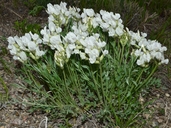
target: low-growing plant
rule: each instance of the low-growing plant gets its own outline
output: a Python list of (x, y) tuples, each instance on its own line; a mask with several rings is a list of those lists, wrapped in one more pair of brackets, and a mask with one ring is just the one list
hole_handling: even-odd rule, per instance
[(0, 94), (0, 103), (2, 103), (8, 101), (9, 94), (7, 85), (5, 83), (2, 77), (0, 77), (0, 86), (1, 84), (0, 89), (1, 87)]
[(34, 33), (39, 33), (41, 28), (41, 26), (39, 24), (35, 23), (28, 23), (27, 19), (25, 19), (21, 21), (15, 21), (14, 26), (14, 28), (18, 31), (23, 34), (26, 33), (30, 32), (30, 31)]
[(146, 39), (147, 34), (138, 31), (134, 32), (124, 27), (123, 22), (118, 13), (108, 12), (101, 9), (99, 13), (95, 13), (93, 9), (85, 9), (85, 7), (81, 13), (80, 8), (72, 7), (67, 8), (66, 3), (61, 2), (60, 5), (47, 4), (47, 12), (49, 15), (48, 25), (43, 28), (40, 32), (41, 36), (35, 33), (30, 32), (21, 37), (16, 36), (7, 38), (9, 43), (8, 48), (14, 60), (18, 60), (24, 64), (22, 70), (24, 79), (28, 86), (27, 88), (22, 85), (22, 87), (30, 90), (35, 94), (38, 99), (24, 99), (23, 102), (31, 106), (33, 110), (41, 109), (43, 111), (47, 112), (51, 117), (60, 118), (64, 120), (79, 117), (77, 116), (85, 115), (84, 119), (87, 118), (96, 117), (101, 124), (107, 127), (112, 127), (119, 126), (123, 128), (125, 127), (129, 127), (136, 123), (136, 119), (143, 110), (142, 107), (146, 105), (139, 102), (139, 98), (141, 91), (155, 84), (159, 84), (153, 76), (159, 65), (168, 63), (168, 59), (165, 59), (164, 54), (167, 48), (161, 45), (158, 41)]
[(45, 9), (44, 6), (35, 6), (29, 13), (29, 15), (36, 16), (44, 9)]
[(28, 7), (30, 10), (29, 14), (33, 16), (38, 16), (36, 15), (40, 14), (41, 11), (45, 9), (46, 5), (49, 3), (57, 3), (57, 0), (25, 0), (24, 3), (24, 5)]
[[(11, 71), (9, 67), (7, 62), (5, 61), (3, 57), (8, 53), (8, 49), (7, 51), (6, 47), (1, 46), (0, 49), (0, 61), (1, 71), (3, 68), (4, 72), (9, 73), (11, 73)], [(3, 102), (7, 101), (8, 99), (9, 91), (8, 93), (8, 88), (4, 80), (3, 81), (3, 77), (0, 76), (0, 103)], [(0, 41), (6, 41), (6, 38), (2, 36), (0, 37)]]

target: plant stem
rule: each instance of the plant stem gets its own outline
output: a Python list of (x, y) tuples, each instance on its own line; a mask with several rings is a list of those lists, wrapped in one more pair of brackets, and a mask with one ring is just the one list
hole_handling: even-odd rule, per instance
[(144, 72), (144, 68), (143, 68), (140, 73), (136, 80), (136, 84), (138, 82), (141, 77), (143, 72)]
[(106, 107), (106, 97), (105, 99), (106, 96), (104, 90), (103, 83), (102, 72), (103, 74), (101, 62), (100, 64), (100, 82), (102, 91), (103, 99), (103, 104), (104, 102)]
[(121, 53), (120, 64), (121, 64), (124, 54), (124, 46), (122, 44), (121, 49)]
[[(98, 88), (98, 84), (95, 77), (92, 69), (91, 69), (90, 73), (91, 73), (95, 87), (95, 92), (96, 90), (98, 98), (100, 101), (100, 103), (103, 103), (102, 99), (100, 95), (99, 89)], [(90, 66), (91, 68), (91, 65)]]
[[(158, 64), (155, 64), (155, 66), (152, 71), (144, 81), (141, 85), (145, 85), (145, 84), (152, 76), (156, 70), (158, 66)], [(138, 89), (139, 89), (143, 86), (138, 86), (140, 87), (136, 88), (136, 91), (138, 91)]]

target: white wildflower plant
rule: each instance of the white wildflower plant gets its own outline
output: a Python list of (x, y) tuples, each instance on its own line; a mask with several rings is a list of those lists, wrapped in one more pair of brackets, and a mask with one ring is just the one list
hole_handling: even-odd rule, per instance
[[(99, 113), (103, 113), (103, 115), (96, 115), (103, 118), (107, 115), (106, 121), (109, 121), (109, 115), (117, 126), (121, 120), (125, 121), (125, 119), (135, 119), (139, 113), (138, 110), (139, 103), (137, 102), (136, 107), (131, 107), (136, 103), (132, 101), (138, 101), (137, 94), (150, 83), (154, 83), (154, 79), (151, 79), (158, 66), (162, 64), (168, 64), (169, 60), (164, 57), (164, 53), (167, 49), (166, 47), (161, 45), (158, 41), (147, 39), (147, 34), (138, 31), (134, 32), (124, 27), (120, 14), (101, 10), (98, 14), (92, 9), (86, 9), (85, 7), (81, 13), (81, 9), (73, 7), (68, 7), (64, 1), (59, 4), (53, 5), (49, 3), (46, 11), (49, 15), (47, 25), (40, 31), (39, 35), (35, 33), (30, 32), (21, 37), (16, 36), (8, 38), (8, 49), (14, 60), (21, 61), (25, 67), (24, 69), (30, 82), (36, 92), (35, 94), (39, 93), (41, 99), (38, 104), (35, 103), (33, 107), (38, 106), (42, 109), (42, 106), (47, 108), (42, 111), (58, 112), (56, 116), (62, 116), (62, 118), (71, 114), (76, 114), (80, 112), (85, 112), (92, 111), (93, 108), (98, 109), (104, 108)], [(136, 113), (133, 109), (138, 109)], [(37, 76), (33, 76), (35, 72)], [(54, 107), (48, 107), (52, 105)]]

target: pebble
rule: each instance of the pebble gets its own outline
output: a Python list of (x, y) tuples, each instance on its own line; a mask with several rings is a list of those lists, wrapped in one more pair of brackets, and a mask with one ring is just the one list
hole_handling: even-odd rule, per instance
[(151, 115), (146, 113), (144, 115), (143, 113), (143, 117), (146, 119), (148, 119), (152, 116)]
[(157, 94), (158, 99), (160, 96), (160, 94)]
[(24, 122), (20, 119), (17, 118), (15, 119), (12, 121), (11, 120), (11, 124), (16, 125), (20, 125)]
[(152, 127), (157, 127), (158, 126), (158, 122), (155, 120), (153, 121), (152, 122)]
[(158, 107), (159, 106), (160, 108), (164, 108), (166, 106), (162, 103), (156, 103)]
[(163, 121), (163, 119), (158, 119), (159, 120), (157, 120), (159, 124), (160, 122), (160, 125)]
[(166, 97), (170, 97), (170, 94), (166, 93), (165, 95)]

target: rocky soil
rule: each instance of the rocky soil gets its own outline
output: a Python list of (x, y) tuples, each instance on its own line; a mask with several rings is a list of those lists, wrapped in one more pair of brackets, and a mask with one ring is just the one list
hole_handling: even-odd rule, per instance
[[(27, 107), (22, 104), (18, 104), (14, 102), (14, 99), (19, 96), (23, 99), (27, 97), (27, 93), (25, 93), (23, 89), (18, 89), (12, 85), (15, 83), (22, 84), (21, 78), (19, 76), (15, 71), (17, 70), (16, 62), (14, 62), (8, 52), (4, 54), (4, 49), (8, 44), (5, 38), (16, 35), (20, 35), (21, 34), (14, 29), (14, 21), (20, 21), (26, 18), (32, 23), (42, 23), (42, 27), (46, 24), (47, 16), (45, 12), (43, 12), (39, 15), (35, 17), (28, 15), (28, 10), (25, 6), (18, 4), (15, 5), (12, 0), (11, 1), (1, 0), (0, 3), (0, 58), (6, 61), (7, 67), (4, 67), (3, 62), (0, 62), (0, 75), (3, 79), (5, 84), (9, 87), (9, 99), (10, 100), (6, 101), (1, 94), (0, 105), (0, 128), (57, 128), (59, 120), (49, 121), (47, 115), (40, 112), (29, 113)], [(171, 76), (168, 76), (168, 71), (171, 75), (171, 62), (168, 67), (161, 67), (156, 75), (157, 77), (161, 78), (162, 82), (162, 86), (158, 88), (156, 87), (152, 87), (147, 95), (139, 97), (143, 104), (144, 103), (151, 100), (155, 100), (152, 104), (148, 105), (148, 111), (139, 116), (141, 116), (143, 121), (147, 121), (143, 127), (144, 128), (171, 128)], [(81, 125), (79, 118), (75, 121), (74, 128), (98, 128), (100, 127), (95, 119), (90, 121), (90, 120)], [(3, 86), (3, 82), (0, 81), (0, 93), (5, 93)]]

